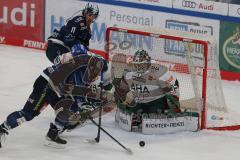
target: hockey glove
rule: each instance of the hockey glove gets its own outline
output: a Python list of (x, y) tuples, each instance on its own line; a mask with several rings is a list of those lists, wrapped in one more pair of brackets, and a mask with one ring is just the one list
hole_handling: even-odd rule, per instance
[(73, 58), (72, 54), (69, 52), (64, 54), (63, 54), (57, 57), (59, 60), (61, 64), (67, 63), (68, 62), (72, 60)]
[(73, 56), (75, 56), (83, 54), (87, 54), (88, 49), (83, 45), (79, 43), (78, 43), (74, 45), (73, 46), (71, 50), (72, 57)]
[(134, 95), (132, 91), (130, 91), (126, 94), (126, 98), (123, 102), (123, 104), (127, 106), (128, 107), (134, 107), (135, 106)]

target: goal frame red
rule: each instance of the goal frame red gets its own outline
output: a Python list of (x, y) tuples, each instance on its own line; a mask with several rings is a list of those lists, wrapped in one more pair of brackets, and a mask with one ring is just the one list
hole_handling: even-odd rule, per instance
[(153, 37), (156, 38), (161, 38), (165, 39), (174, 40), (199, 44), (203, 46), (204, 56), (204, 64), (202, 78), (202, 91), (201, 96), (202, 100), (202, 104), (200, 116), (201, 119), (200, 120), (199, 129), (203, 129), (222, 130), (236, 130), (240, 129), (240, 125), (229, 126), (219, 127), (211, 127), (211, 128), (206, 126), (206, 121), (207, 111), (206, 107), (208, 106), (206, 105), (207, 99), (207, 83), (208, 67), (208, 63), (207, 61), (209, 52), (208, 48), (209, 42), (207, 41), (191, 38), (187, 38), (178, 36), (174, 36), (165, 34), (159, 34), (148, 32), (137, 30), (128, 29), (115, 27), (108, 27), (106, 31), (106, 45), (105, 47), (107, 55), (109, 55), (110, 41), (110, 35), (111, 31), (126, 32), (124, 33), (135, 34), (140, 35)]

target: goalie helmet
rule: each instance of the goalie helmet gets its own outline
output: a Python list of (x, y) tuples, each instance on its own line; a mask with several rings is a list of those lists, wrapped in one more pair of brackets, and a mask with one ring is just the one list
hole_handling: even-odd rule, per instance
[(138, 73), (142, 74), (146, 72), (149, 68), (151, 65), (151, 58), (147, 52), (148, 51), (146, 51), (142, 49), (140, 50), (139, 50), (136, 52), (135, 53), (133, 58), (133, 62), (132, 62), (134, 65), (134, 67)]
[(96, 5), (92, 3), (87, 3), (87, 4), (84, 9), (83, 8), (82, 15), (85, 16), (87, 14), (92, 14), (96, 16), (96, 18), (95, 18), (96, 20), (99, 14), (99, 10), (98, 5)]

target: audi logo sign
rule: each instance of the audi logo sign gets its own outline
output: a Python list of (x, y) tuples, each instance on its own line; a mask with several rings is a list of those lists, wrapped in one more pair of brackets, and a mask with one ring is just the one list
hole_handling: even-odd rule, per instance
[(240, 8), (238, 8), (237, 11), (238, 15), (240, 15)]
[(184, 0), (182, 2), (182, 6), (186, 8), (196, 8), (197, 5), (196, 2)]

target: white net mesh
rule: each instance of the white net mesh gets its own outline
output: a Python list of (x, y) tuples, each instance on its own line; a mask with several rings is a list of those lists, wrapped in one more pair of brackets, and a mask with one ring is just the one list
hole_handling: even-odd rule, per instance
[[(178, 79), (180, 87), (180, 102), (182, 110), (187, 109), (196, 111), (202, 114), (202, 125), (207, 128), (210, 127), (220, 127), (239, 124), (240, 120), (230, 120), (232, 116), (227, 109), (224, 99), (221, 83), (218, 60), (217, 47), (216, 43), (206, 37), (202, 38), (198, 37), (197, 39), (191, 38), (197, 36), (186, 33), (174, 33), (171, 31), (164, 31), (163, 35), (158, 32), (153, 33), (153, 31), (147, 32), (144, 28), (144, 32), (135, 30), (129, 30), (113, 28), (114, 29), (108, 29), (107, 38), (107, 42), (108, 44), (106, 48), (108, 52), (111, 62), (111, 57), (116, 54), (121, 54), (126, 55), (128, 59), (132, 58), (135, 52), (140, 49), (143, 49), (147, 51), (152, 59), (161, 64), (168, 67), (169, 71)], [(206, 68), (207, 74), (205, 79), (204, 76), (204, 68)], [(206, 112), (201, 112), (203, 109), (205, 103), (206, 105)], [(124, 69), (118, 69), (122, 72)], [(125, 68), (123, 64), (121, 68)], [(206, 39), (203, 41), (200, 39)]]

